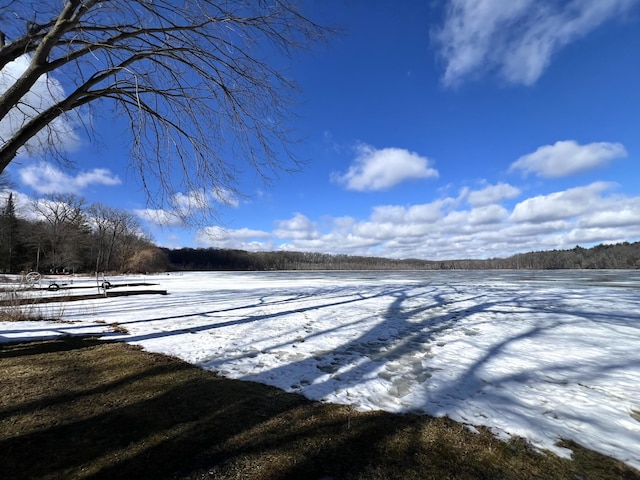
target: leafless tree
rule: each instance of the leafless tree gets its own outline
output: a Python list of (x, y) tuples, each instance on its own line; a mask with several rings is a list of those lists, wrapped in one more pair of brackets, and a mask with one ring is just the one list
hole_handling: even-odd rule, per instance
[(81, 264), (82, 250), (88, 247), (87, 236), (89, 228), (84, 208), (85, 200), (73, 194), (54, 194), (42, 199), (33, 200), (32, 205), (33, 212), (39, 217), (40, 232), (32, 241), (38, 241), (38, 257), (43, 257), (37, 262), (42, 266), (47, 267), (51, 270), (61, 270), (68, 267), (75, 267)]
[[(91, 205), (87, 210), (89, 221), (93, 231), (95, 239), (93, 243), (96, 250), (96, 271), (110, 271), (120, 267), (125, 261), (131, 245), (136, 244), (139, 239), (144, 239), (140, 222), (130, 213), (124, 210), (111, 207), (100, 203)], [(145, 244), (151, 243), (144, 241)]]
[[(291, 0), (109, 0), (54, 0), (48, 1), (0, 0), (0, 80), (0, 173), (22, 149), (45, 147), (48, 154), (62, 154), (60, 143), (77, 128), (84, 128), (94, 140), (97, 134), (91, 127), (91, 115), (105, 115), (110, 111), (129, 120), (131, 167), (137, 172), (153, 206), (171, 205), (177, 191), (196, 192), (195, 198), (238, 190), (238, 178), (245, 169), (259, 174), (267, 182), (280, 172), (300, 166), (290, 148), (294, 140), (287, 126), (295, 85), (283, 72), (281, 59), (326, 37), (330, 30), (305, 17)], [(14, 77), (8, 75), (13, 62), (23, 62), (25, 68)], [(187, 217), (203, 206), (199, 203), (185, 210), (183, 201), (179, 212)], [(39, 81), (45, 91), (36, 99), (33, 92)]]

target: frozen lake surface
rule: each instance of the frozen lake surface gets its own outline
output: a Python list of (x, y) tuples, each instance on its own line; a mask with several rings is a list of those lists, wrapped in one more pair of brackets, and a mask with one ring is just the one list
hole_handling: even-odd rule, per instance
[[(262, 382), (318, 400), (349, 404), (361, 410), (409, 411), (449, 417), (470, 426), (487, 425), (500, 437), (523, 436), (536, 446), (567, 457), (571, 452), (555, 445), (561, 439), (570, 439), (640, 469), (640, 271), (438, 271), (430, 272), (206, 272), (109, 279), (112, 283), (150, 281), (169, 291), (168, 295), (120, 297), (42, 306), (76, 324), (40, 322), (0, 323), (0, 341), (52, 336), (63, 333), (101, 333), (158, 352), (176, 356), (227, 377)], [(128, 334), (105, 333), (110, 329), (96, 321), (120, 324)]]

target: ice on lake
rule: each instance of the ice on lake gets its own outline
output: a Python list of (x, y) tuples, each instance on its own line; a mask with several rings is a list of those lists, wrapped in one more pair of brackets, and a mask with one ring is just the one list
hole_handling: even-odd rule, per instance
[(174, 355), (227, 377), (262, 382), (321, 401), (350, 404), (361, 410), (408, 411), (448, 417), (471, 426), (486, 425), (503, 438), (515, 435), (527, 438), (533, 445), (566, 456), (571, 452), (556, 445), (560, 439), (570, 439), (640, 469), (640, 271), (436, 271), (432, 272), (216, 272), (175, 274), (144, 277), (169, 291), (167, 296), (124, 297), (66, 303), (63, 316), (76, 324), (30, 323), (0, 323), (0, 341), (60, 334), (108, 332), (105, 324), (118, 322), (129, 334), (105, 333), (105, 338), (118, 338), (151, 351)]

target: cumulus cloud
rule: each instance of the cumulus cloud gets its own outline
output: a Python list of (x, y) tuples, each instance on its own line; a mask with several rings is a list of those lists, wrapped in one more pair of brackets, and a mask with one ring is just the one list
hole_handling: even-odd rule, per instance
[(438, 47), (445, 66), (442, 82), (447, 86), (455, 86), (470, 78), (488, 72), (495, 72), (509, 83), (531, 85), (535, 83), (549, 65), (554, 54), (567, 45), (587, 35), (604, 23), (627, 12), (637, 3), (633, 0), (573, 0), (566, 2), (547, 0), (449, 0), (446, 7), (446, 15), (443, 25), (431, 35)]
[(500, 223), (509, 216), (509, 212), (504, 207), (497, 205), (486, 205), (472, 210), (470, 211), (468, 220), (471, 225), (488, 225)]
[(480, 207), (495, 204), (505, 200), (517, 197), (521, 193), (518, 188), (505, 183), (499, 183), (495, 185), (489, 185), (479, 190), (465, 192), (468, 203), (475, 207)]
[[(174, 227), (185, 226), (185, 219), (196, 211), (207, 211), (215, 201), (231, 206), (237, 207), (239, 203), (236, 197), (231, 192), (220, 189), (212, 193), (203, 191), (177, 192), (171, 199), (169, 209), (160, 208), (156, 209), (149, 208), (132, 210), (133, 214), (146, 222), (160, 226), (167, 227)], [(198, 233), (198, 238), (204, 238), (208, 236), (208, 230), (204, 229)]]
[(310, 220), (305, 215), (298, 213), (296, 213), (293, 218), (277, 222), (277, 226), (274, 233), (278, 238), (289, 239), (309, 239), (316, 238), (318, 235), (316, 228), (316, 224)]
[(209, 201), (209, 196), (203, 192), (193, 192), (187, 193), (179, 192), (173, 196), (173, 203), (178, 210), (188, 212), (194, 210), (204, 210), (208, 208), (210, 204)]
[(612, 188), (615, 184), (604, 182), (596, 182), (586, 186), (573, 188), (563, 191), (534, 197), (524, 200), (516, 205), (511, 215), (511, 220), (515, 222), (544, 222), (556, 220), (569, 219), (588, 212), (600, 211), (602, 207), (602, 200), (601, 195), (604, 191)]
[(442, 218), (443, 214), (442, 212), (444, 208), (452, 204), (452, 199), (448, 198), (434, 201), (429, 203), (406, 206), (392, 205), (376, 206), (372, 208), (371, 220), (376, 223), (404, 224), (407, 223), (423, 223), (430, 224), (437, 221)]
[(366, 144), (362, 144), (357, 147), (357, 155), (354, 161), (345, 174), (334, 174), (332, 180), (345, 185), (347, 189), (359, 191), (375, 191), (388, 189), (409, 180), (428, 178), (437, 178), (439, 174), (436, 169), (430, 166), (430, 160), (414, 152), (398, 148), (390, 148), (376, 149)]
[(173, 205), (181, 214), (187, 214), (196, 210), (208, 210), (213, 203), (219, 203), (226, 206), (239, 207), (239, 201), (236, 195), (227, 189), (219, 188), (210, 191), (199, 190), (186, 193), (180, 192), (174, 195), (173, 199)]
[(164, 209), (135, 209), (131, 212), (142, 220), (151, 223), (161, 226), (174, 227), (183, 226), (184, 223), (181, 217), (175, 213)]
[[(52, 75), (41, 75), (31, 89), (21, 100), (20, 105), (11, 109), (5, 118), (0, 121), (0, 141), (6, 141), (31, 119), (66, 96), (61, 85)], [(72, 151), (78, 148), (80, 140), (75, 131), (75, 125), (68, 117), (62, 116), (53, 120), (47, 127), (37, 134), (20, 150), (18, 154), (36, 155), (53, 148), (59, 151)], [(24, 72), (28, 68), (30, 61), (30, 56), (24, 55), (14, 61), (7, 64), (0, 72), (0, 94), (4, 93)]]
[(588, 246), (593, 243), (607, 243), (640, 238), (640, 198), (611, 193), (616, 184), (604, 182), (596, 182), (586, 185), (524, 199), (511, 208), (500, 203), (521, 193), (517, 188), (501, 183), (476, 190), (466, 190), (463, 203), (459, 198), (447, 197), (439, 198), (427, 203), (412, 205), (379, 205), (372, 208), (367, 216), (361, 218), (324, 216), (316, 221), (301, 213), (275, 222), (272, 231), (210, 227), (198, 231), (195, 242), (199, 246), (241, 249), (251, 251), (289, 250), (397, 258), (421, 258), (435, 260), (502, 257), (533, 250), (572, 248), (576, 245)]
[(239, 229), (229, 229), (218, 226), (209, 226), (197, 231), (195, 238), (196, 245), (203, 247), (225, 248), (240, 249), (248, 251), (271, 251), (275, 249), (275, 245), (271, 242), (263, 240), (271, 238), (270, 233), (259, 230), (245, 228)]
[(637, 228), (640, 224), (640, 198), (635, 198), (629, 199), (621, 198), (606, 203), (598, 210), (583, 218), (581, 218), (577, 225), (581, 228), (601, 228), (622, 227)]
[(600, 142), (581, 145), (571, 139), (567, 141), (559, 141), (552, 145), (545, 145), (538, 148), (535, 152), (522, 156), (510, 166), (510, 171), (521, 171), (524, 175), (533, 174), (543, 178), (555, 178), (564, 177), (605, 166), (614, 159), (626, 157), (627, 153), (623, 145), (619, 143)]
[(221, 204), (237, 208), (240, 203), (238, 198), (236, 194), (231, 191), (227, 189), (221, 188), (216, 188), (212, 194), (211, 194), (216, 201)]
[(99, 168), (88, 171), (81, 172), (74, 176), (68, 174), (46, 162), (41, 162), (36, 165), (31, 165), (18, 170), (18, 175), (22, 183), (29, 186), (36, 191), (43, 194), (66, 193), (79, 193), (86, 188), (92, 185), (97, 185), (114, 186), (122, 183), (119, 177), (111, 172), (107, 169)]

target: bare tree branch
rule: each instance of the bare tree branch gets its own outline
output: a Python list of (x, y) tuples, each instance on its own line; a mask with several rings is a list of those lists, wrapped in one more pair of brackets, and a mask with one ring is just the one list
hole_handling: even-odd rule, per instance
[[(168, 206), (178, 191), (221, 190), (237, 192), (237, 180), (241, 171), (254, 171), (267, 182), (280, 171), (300, 166), (289, 150), (293, 139), (287, 127), (295, 84), (283, 74), (279, 59), (325, 38), (331, 32), (302, 15), (289, 0), (238, 0), (226, 2), (207, 0), (176, 2), (169, 0), (114, 0), (107, 2), (95, 0), (67, 0), (62, 2), (25, 2), (5, 1), (4, 13), (0, 13), (5, 40), (0, 45), (0, 75), (5, 74), (11, 63), (26, 55), (28, 66), (0, 95), (0, 123), (17, 116), (23, 120), (14, 123), (9, 135), (0, 139), (0, 173), (33, 140), (47, 130), (52, 141), (46, 148), (51, 152), (57, 151), (55, 123), (75, 112), (81, 120), (83, 107), (96, 114), (106, 111), (100, 104), (107, 102), (115, 106), (115, 113), (129, 122), (131, 135), (131, 166), (139, 174), (152, 205)], [(42, 79), (56, 82), (63, 88), (63, 95), (52, 95), (45, 107), (29, 104), (26, 97)], [(196, 212), (182, 212), (186, 218)]]

